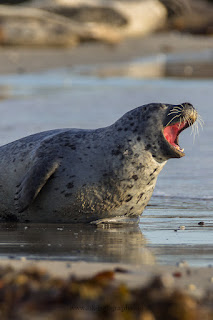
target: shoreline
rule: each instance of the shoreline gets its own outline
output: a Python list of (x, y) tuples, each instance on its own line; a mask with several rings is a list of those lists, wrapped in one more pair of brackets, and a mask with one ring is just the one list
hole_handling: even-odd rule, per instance
[(97, 43), (86, 43), (74, 48), (56, 48), (52, 47), (46, 48), (29, 48), (10, 46), (12, 47), (0, 47), (0, 58), (1, 62), (0, 67), (0, 74), (21, 73), (30, 73), (59, 68), (69, 68), (80, 65), (85, 65), (107, 63), (117, 63), (130, 61), (137, 58), (158, 54), (173, 53), (179, 53), (197, 51), (201, 51), (207, 49), (213, 49), (213, 37), (209, 36), (197, 36), (182, 34), (175, 32), (170, 32), (166, 33), (158, 33), (143, 37), (132, 38), (126, 39), (116, 45), (112, 45)]

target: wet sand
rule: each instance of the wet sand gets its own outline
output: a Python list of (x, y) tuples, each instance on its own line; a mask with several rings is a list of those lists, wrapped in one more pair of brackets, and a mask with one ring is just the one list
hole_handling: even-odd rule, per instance
[(209, 36), (194, 36), (185, 34), (181, 34), (177, 32), (169, 32), (171, 33), (155, 34), (148, 37), (140, 38), (133, 38), (127, 39), (116, 45), (112, 45), (97, 43), (86, 43), (72, 49), (66, 48), (61, 49), (57, 48), (46, 48), (40, 49), (34, 48), (12, 47), (0, 47), (0, 74), (11, 73), (35, 72), (38, 71), (59, 68), (68, 68), (79, 65), (113, 62), (123, 62), (140, 57), (152, 55), (159, 53), (173, 53), (199, 51), (206, 49), (213, 49), (213, 37)]

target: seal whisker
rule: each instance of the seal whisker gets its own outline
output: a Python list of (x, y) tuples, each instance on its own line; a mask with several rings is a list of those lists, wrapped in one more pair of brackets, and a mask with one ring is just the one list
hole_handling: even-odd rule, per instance
[(191, 135), (193, 135), (193, 143), (194, 145), (196, 135), (197, 133), (197, 123), (193, 125), (192, 124), (192, 128)]
[(203, 130), (204, 121), (200, 115), (198, 113), (197, 120), (197, 121)]
[(172, 110), (177, 110), (182, 111), (184, 109), (178, 106), (176, 106), (172, 108), (174, 109)]
[(199, 135), (199, 130), (198, 123), (195, 123), (192, 128), (194, 129), (193, 136), (193, 142), (194, 144), (195, 140), (196, 135)]
[(181, 106), (177, 105), (176, 105), (172, 108), (174, 109), (178, 109), (182, 110), (182, 104)]
[(199, 135), (199, 125), (202, 130), (203, 130), (204, 121), (200, 118), (198, 116), (197, 121), (196, 126), (197, 124), (197, 131)]
[(179, 113), (180, 114), (182, 112), (178, 111), (171, 111), (168, 115), (168, 116), (172, 114), (178, 114)]
[(199, 122), (197, 122), (196, 125), (197, 135), (199, 135)]
[(192, 125), (192, 130), (191, 135), (192, 133), (195, 137), (196, 133), (197, 128), (196, 130), (197, 127), (197, 123), (193, 124), (195, 125)]
[(180, 112), (181, 110), (176, 109), (172, 108), (174, 109), (170, 110), (170, 112)]
[(195, 140), (196, 131), (195, 126), (193, 124), (191, 119), (186, 117), (184, 117), (186, 122), (188, 122), (189, 126), (192, 128), (191, 133), (192, 136), (193, 134), (193, 144)]
[(171, 110), (171, 111), (175, 110), (179, 110), (178, 111), (182, 112), (183, 108), (179, 106), (174, 106)]
[(172, 110), (183, 110), (179, 107), (172, 107), (171, 111)]
[(194, 138), (196, 134), (199, 135), (199, 126), (200, 126), (202, 130), (203, 128), (203, 126), (204, 122), (200, 115), (198, 113), (197, 117), (197, 121), (192, 128), (193, 128), (194, 132)]
[(202, 115), (198, 114), (198, 118), (204, 123), (204, 121), (201, 116)]
[(168, 114), (168, 115), (175, 114), (180, 114), (183, 112), (180, 110), (174, 110), (174, 107)]
[(186, 122), (188, 122), (189, 126), (192, 127), (192, 122), (190, 118), (186, 118)]
[(199, 121), (203, 124), (205, 123), (201, 116), (200, 117), (199, 113), (197, 117)]
[(198, 136), (200, 132), (199, 131), (199, 126), (200, 126), (202, 130), (203, 128), (203, 126), (204, 122), (200, 115), (198, 113), (197, 115), (197, 121), (193, 124), (192, 125), (192, 121), (190, 118), (188, 121), (190, 125), (191, 122), (192, 126), (192, 130), (191, 134), (193, 134), (193, 144), (195, 141), (195, 137), (197, 134)]
[(199, 121), (198, 119), (196, 125), (198, 134), (199, 132), (199, 125), (203, 131), (203, 126), (202, 125)]
[(179, 117), (179, 113), (178, 115), (176, 115), (171, 119), (167, 125), (168, 126), (175, 118)]

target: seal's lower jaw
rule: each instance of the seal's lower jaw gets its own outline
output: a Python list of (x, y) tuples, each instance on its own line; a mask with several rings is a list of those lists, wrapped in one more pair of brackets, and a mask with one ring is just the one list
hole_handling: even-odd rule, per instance
[(164, 136), (170, 147), (174, 152), (178, 158), (181, 157), (185, 156), (184, 149), (181, 149), (178, 143), (178, 138), (180, 133), (189, 126), (188, 121), (180, 123), (180, 122), (167, 126), (163, 129), (163, 132)]

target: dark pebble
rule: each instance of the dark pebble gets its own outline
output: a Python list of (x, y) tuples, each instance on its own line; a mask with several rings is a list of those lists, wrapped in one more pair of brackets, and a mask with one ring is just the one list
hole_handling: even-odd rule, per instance
[(202, 221), (197, 224), (203, 226), (205, 223)]

